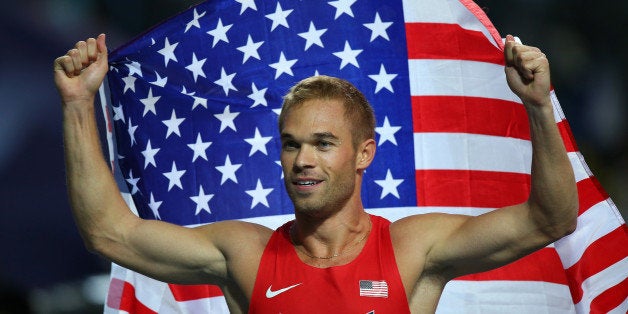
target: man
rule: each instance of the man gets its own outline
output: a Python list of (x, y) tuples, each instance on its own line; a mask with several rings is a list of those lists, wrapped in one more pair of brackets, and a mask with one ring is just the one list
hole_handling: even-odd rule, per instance
[(222, 286), (232, 312), (258, 312), (262, 313), (328, 311), (347, 313), (373, 313), (434, 312), (445, 284), (452, 278), (501, 266), (543, 247), (575, 230), (578, 202), (574, 176), (555, 122), (549, 93), (550, 81), (548, 61), (539, 49), (515, 43), (512, 36), (507, 36), (504, 52), (508, 85), (523, 101), (529, 117), (533, 153), (530, 197), (527, 202), (503, 208), (475, 217), (441, 214), (415, 215), (392, 223), (365, 213), (360, 196), (362, 175), (373, 159), (376, 150), (373, 113), (363, 95), (349, 83), (336, 78), (316, 77), (304, 80), (291, 89), (285, 100), (279, 124), (282, 144), (281, 158), (286, 188), (295, 206), (295, 219), (274, 232), (264, 226), (238, 221), (225, 221), (194, 228), (185, 228), (159, 221), (141, 219), (132, 214), (121, 197), (101, 150), (94, 115), (94, 97), (108, 69), (105, 34), (77, 43), (75, 47), (54, 62), (55, 82), (61, 95), (69, 195), (75, 220), (88, 248), (123, 266), (166, 282), (195, 284), (210, 283)]

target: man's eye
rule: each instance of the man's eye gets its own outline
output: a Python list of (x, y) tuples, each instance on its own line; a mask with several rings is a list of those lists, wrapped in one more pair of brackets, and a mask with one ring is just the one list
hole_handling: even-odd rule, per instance
[(318, 147), (321, 149), (327, 149), (331, 148), (332, 144), (333, 143), (325, 141), (321, 141), (318, 143)]
[(282, 144), (282, 148), (285, 150), (289, 150), (296, 149), (298, 148), (298, 145), (294, 142), (285, 142)]

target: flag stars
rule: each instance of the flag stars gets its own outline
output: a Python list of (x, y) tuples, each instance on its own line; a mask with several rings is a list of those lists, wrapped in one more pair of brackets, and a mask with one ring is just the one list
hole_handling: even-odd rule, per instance
[(122, 105), (120, 102), (118, 106), (112, 106), (113, 111), (114, 115), (113, 120), (116, 121), (121, 120), (124, 124), (125, 122), (124, 114), (123, 110)]
[(186, 33), (192, 27), (201, 28), (199, 21), (200, 18), (204, 16), (205, 16), (206, 12), (204, 11), (200, 14), (199, 15), (195, 7), (193, 12), (194, 16), (192, 20), (186, 24), (186, 29), (185, 27), (184, 33)]
[(230, 112), (230, 107), (231, 106), (227, 105), (224, 110), (223, 113), (219, 114), (214, 114), (215, 117), (221, 121), (221, 124), (219, 133), (221, 133), (228, 127), (234, 131), (237, 131), (234, 121), (234, 119), (240, 114), (237, 112)]
[(181, 181), (181, 177), (183, 176), (186, 171), (187, 170), (178, 170), (175, 162), (173, 161), (172, 167), (170, 172), (166, 172), (162, 174), (167, 178), (169, 182), (168, 187), (168, 191), (169, 191), (175, 186), (180, 187), (178, 188), (183, 189)]
[(358, 0), (340, 0), (336, 1), (331, 1), (327, 3), (336, 8), (335, 16), (334, 19), (338, 19), (342, 14), (346, 14), (350, 16), (350, 17), (354, 17), (353, 10), (352, 12), (351, 6)]
[(228, 96), (230, 90), (232, 90), (237, 91), (237, 90), (233, 84), (232, 81), (237, 73), (227, 74), (224, 68), (223, 66), (221, 69), (221, 78), (213, 82), (222, 87), (224, 92)]
[(165, 40), (164, 47), (157, 52), (162, 55), (163, 55), (164, 59), (165, 66), (167, 66), (169, 61), (171, 60), (177, 62), (179, 62), (178, 61), (174, 52), (179, 43), (175, 43), (171, 45), (168, 38), (166, 36)]
[(384, 180), (374, 180), (375, 183), (382, 187), (382, 192), (380, 198), (381, 200), (390, 193), (398, 199), (400, 198), (397, 188), (404, 180), (402, 179), (393, 179), (390, 169), (388, 169), (386, 176)]
[(376, 127), (375, 130), (380, 136), (378, 143), (378, 146), (380, 146), (386, 142), (389, 141), (396, 146), (397, 146), (396, 138), (395, 137), (395, 133), (399, 131), (402, 128), (399, 126), (391, 126), (389, 122), (387, 115), (384, 120), (383, 125), (382, 127)]
[(268, 155), (266, 147), (266, 145), (272, 138), (272, 136), (268, 137), (262, 137), (260, 133), (258, 128), (256, 128), (254, 137), (252, 138), (245, 139), (246, 142), (252, 145), (249, 155), (249, 157), (253, 155), (254, 153), (258, 151), (264, 154), (264, 155)]
[(125, 179), (127, 183), (131, 186), (131, 195), (133, 195), (139, 191), (139, 189), (137, 185), (140, 178), (134, 178), (133, 175), (132, 170), (133, 169), (129, 170), (129, 177)]
[(281, 74), (285, 73), (291, 76), (294, 76), (291, 68), (298, 60), (299, 59), (287, 60), (286, 58), (283, 52), (283, 50), (280, 54), (279, 61), (275, 63), (270, 64), (268, 65), (276, 70), (275, 79), (282, 75)]
[(304, 50), (306, 51), (314, 44), (320, 47), (324, 47), (324, 46), (321, 40), (321, 36), (328, 30), (326, 29), (319, 29), (317, 30), (313, 22), (311, 21), (310, 23), (309, 30), (306, 32), (299, 33), (298, 35), (306, 40), (305, 48)]
[(153, 96), (152, 89), (153, 88), (149, 88), (149, 91), (147, 97), (143, 99), (140, 99), (140, 102), (145, 105), (144, 106), (143, 116), (144, 116), (149, 112), (151, 112), (156, 115), (156, 109), (155, 105), (158, 100), (159, 100), (161, 96)]
[(264, 88), (260, 90), (259, 91), (255, 84), (254, 81), (251, 85), (252, 93), (248, 95), (248, 98), (252, 99), (254, 102), (252, 106), (251, 104), (251, 108), (261, 105), (266, 107), (267, 105), (267, 101), (265, 98), (265, 94), (268, 88)]
[(379, 14), (380, 13), (376, 13), (374, 22), (372, 23), (368, 23), (362, 24), (366, 27), (372, 31), (371, 35), (370, 42), (372, 42), (376, 39), (381, 36), (383, 38), (389, 41), (389, 37), (387, 31), (387, 29), (394, 23), (392, 22), (383, 22), (380, 17)]
[(124, 82), (123, 95), (128, 90), (135, 92), (135, 82), (137, 78), (133, 76), (129, 75), (129, 76), (122, 78), (122, 81)]
[(135, 135), (135, 133), (138, 127), (137, 125), (133, 126), (132, 123), (130, 116), (129, 118), (129, 122), (128, 126), (127, 131), (128, 132), (131, 144), (129, 145), (133, 146), (136, 142)]
[(346, 65), (351, 64), (358, 68), (359, 68), (359, 63), (358, 65), (357, 56), (364, 50), (360, 49), (353, 50), (350, 45), (348, 41), (345, 41), (344, 50), (342, 51), (332, 53), (337, 57), (341, 59), (341, 62), (340, 69), (343, 69)]
[(155, 167), (157, 167), (155, 159), (155, 155), (159, 152), (160, 148), (154, 148), (153, 149), (149, 138), (145, 150), (141, 152), (145, 159), (144, 168), (145, 169), (147, 168), (149, 164), (151, 164)]
[(157, 219), (161, 220), (161, 218), (158, 210), (162, 203), (162, 201), (155, 201), (152, 191), (150, 194), (150, 201), (148, 204), (153, 213), (154, 217)]
[(245, 191), (247, 194), (253, 198), (252, 201), (250, 209), (253, 209), (256, 205), (261, 204), (268, 208), (269, 206), (267, 198), (267, 196), (275, 189), (269, 188), (266, 189), (262, 186), (260, 178), (259, 180), (258, 178), (256, 188), (253, 190), (249, 190)]
[(140, 77), (143, 77), (141, 69), (141, 64), (138, 62), (137, 62), (134, 61), (129, 64), (126, 64), (127, 67), (129, 71), (129, 76), (133, 76), (131, 75), (136, 74)]
[(195, 53), (193, 53), (192, 59), (192, 63), (189, 65), (185, 67), (187, 69), (192, 72), (194, 79), (195, 83), (197, 80), (198, 76), (201, 76), (205, 78), (206, 76), (202, 68), (206, 60), (206, 58), (201, 60), (198, 60), (195, 55)]
[(158, 72), (155, 72), (156, 77), (155, 81), (149, 83), (164, 88), (167, 83), (167, 77), (162, 78), (159, 74)]
[(276, 7), (276, 11), (273, 13), (265, 15), (268, 19), (272, 20), (271, 32), (277, 27), (280, 25), (286, 27), (286, 28), (290, 28), (288, 23), (287, 20), (287, 16), (293, 11), (292, 9), (288, 10), (283, 10), (279, 2), (278, 2)]
[(177, 118), (175, 110), (173, 109), (171, 116), (171, 118), (167, 120), (162, 120), (162, 123), (166, 125), (167, 127), (166, 137), (164, 138), (168, 138), (173, 133), (181, 137), (180, 131), (179, 128), (180, 124), (186, 119), (184, 118)]
[(196, 206), (195, 215), (197, 215), (203, 210), (210, 214), (211, 214), (211, 210), (208, 203), (212, 199), (214, 195), (212, 194), (205, 194), (202, 184), (200, 187), (199, 185), (199, 195), (190, 197), (191, 200), (196, 203)]
[(207, 32), (207, 34), (208, 34), (214, 37), (213, 38), (212, 48), (216, 46), (216, 45), (219, 41), (223, 41), (229, 44), (229, 40), (226, 33), (233, 25), (234, 24), (227, 25), (223, 25), (221, 19), (219, 18), (216, 28)]
[(206, 151), (210, 146), (213, 142), (203, 142), (201, 136), (200, 132), (196, 137), (196, 142), (191, 144), (188, 144), (188, 147), (193, 150), (193, 154), (192, 161), (193, 162), (199, 157), (207, 161)]
[(368, 74), (369, 78), (373, 79), (376, 83), (375, 93), (377, 94), (382, 88), (384, 88), (388, 90), (393, 93), (394, 93), (394, 91), (391, 83), (393, 79), (398, 75), (396, 74), (391, 74), (387, 73), (385, 68), (383, 64), (380, 65), (380, 70), (378, 74), (369, 75)]
[(237, 49), (242, 52), (244, 53), (242, 64), (244, 64), (248, 59), (252, 57), (256, 59), (261, 60), (258, 51), (257, 51), (264, 42), (264, 41), (257, 42), (253, 42), (253, 41), (250, 35), (248, 35), (248, 37), (246, 45), (238, 47)]
[(191, 96), (194, 100), (192, 107), (192, 111), (193, 110), (199, 105), (205, 108), (209, 108), (207, 106), (207, 99), (200, 97), (199, 97), (192, 95), (188, 95)]
[(221, 185), (222, 185), (228, 180), (230, 180), (237, 184), (238, 182), (235, 172), (243, 165), (241, 164), (232, 164), (229, 155), (227, 155), (225, 160), (225, 164), (222, 166), (217, 166), (215, 167), (218, 171), (222, 173), (221, 181)]
[(241, 6), (240, 15), (241, 15), (249, 8), (255, 11), (257, 11), (257, 8), (254, 0), (234, 0), (237, 2), (241, 4)]

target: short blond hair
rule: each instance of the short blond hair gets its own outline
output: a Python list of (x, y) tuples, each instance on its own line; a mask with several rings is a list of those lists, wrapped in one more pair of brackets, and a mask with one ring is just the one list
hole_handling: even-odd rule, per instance
[(279, 117), (279, 131), (283, 130), (284, 122), (287, 115), (293, 108), (309, 100), (317, 99), (326, 100), (338, 100), (343, 103), (345, 110), (344, 116), (351, 125), (353, 137), (352, 140), (354, 147), (366, 139), (375, 139), (375, 118), (374, 111), (364, 95), (352, 84), (345, 80), (334, 77), (320, 75), (307, 78), (294, 85), (284, 97), (281, 113)]

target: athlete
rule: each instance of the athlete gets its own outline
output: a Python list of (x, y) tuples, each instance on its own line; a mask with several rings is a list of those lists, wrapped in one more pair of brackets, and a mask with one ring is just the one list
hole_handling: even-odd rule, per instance
[(73, 215), (87, 248), (118, 264), (165, 282), (195, 284), (207, 283), (221, 285), (232, 313), (299, 313), (315, 311), (342, 313), (434, 313), (445, 284), (453, 278), (502, 266), (543, 247), (575, 230), (578, 204), (574, 175), (554, 119), (550, 93), (549, 62), (539, 49), (516, 43), (511, 35), (507, 36), (504, 52), (508, 85), (522, 100), (529, 118), (533, 152), (530, 197), (525, 203), (505, 207), (476, 217), (436, 213), (412, 216), (393, 222), (366, 213), (360, 198), (361, 181), (365, 170), (374, 158), (376, 149), (373, 112), (361, 93), (347, 81), (323, 76), (306, 79), (292, 88), (286, 97), (279, 126), (282, 145), (281, 158), (286, 188), (295, 208), (295, 220), (274, 231), (260, 225), (239, 221), (225, 221), (188, 229), (161, 221), (140, 219), (131, 212), (120, 195), (102, 152), (94, 116), (94, 97), (108, 69), (105, 34), (76, 43), (75, 47), (54, 61), (55, 83), (61, 96), (68, 189)]

